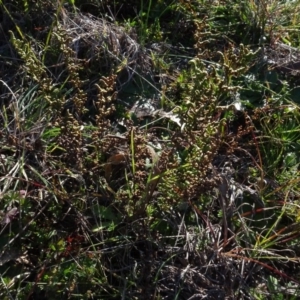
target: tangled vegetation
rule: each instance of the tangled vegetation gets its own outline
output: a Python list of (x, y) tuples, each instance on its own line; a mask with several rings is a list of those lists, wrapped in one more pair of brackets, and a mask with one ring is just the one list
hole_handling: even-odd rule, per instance
[(288, 299), (298, 299), (300, 295), (300, 151), (300, 54), (299, 45), (300, 1), (260, 0), (219, 1), (205, 0), (176, 1), (172, 0), (106, 1), (91, 0), (59, 1), (2, 0), (0, 14), (1, 27), (0, 44), (0, 204), (1, 222), (0, 245), (0, 299)]

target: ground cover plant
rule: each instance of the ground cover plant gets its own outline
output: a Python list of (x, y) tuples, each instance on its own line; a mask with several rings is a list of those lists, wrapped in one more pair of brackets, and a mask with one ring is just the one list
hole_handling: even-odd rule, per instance
[(121, 1), (16, 1), (0, 1), (0, 84), (0, 209), (1, 217), (0, 240), (0, 299), (298, 299), (300, 295), (300, 268), (299, 143), (300, 139), (299, 76), (300, 64), (299, 35), (300, 1), (261, 0), (225, 1), (196, 0), (192, 1), (157, 0)]

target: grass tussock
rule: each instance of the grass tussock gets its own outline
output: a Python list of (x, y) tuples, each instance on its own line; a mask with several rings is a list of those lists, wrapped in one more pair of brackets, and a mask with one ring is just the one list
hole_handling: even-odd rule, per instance
[(300, 134), (298, 1), (129, 1), (115, 1), (113, 5), (106, 1), (68, 2), (36, 1), (1, 1), (0, 75), (0, 208), (1, 218), (0, 241), (0, 296), (5, 299), (298, 299), (300, 281), (299, 252), (299, 146)]

